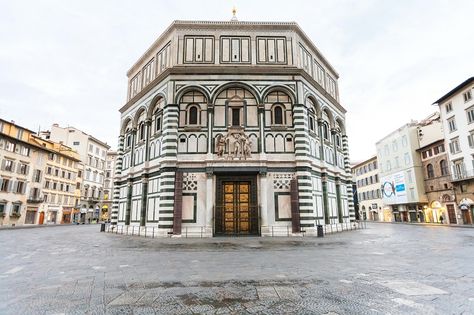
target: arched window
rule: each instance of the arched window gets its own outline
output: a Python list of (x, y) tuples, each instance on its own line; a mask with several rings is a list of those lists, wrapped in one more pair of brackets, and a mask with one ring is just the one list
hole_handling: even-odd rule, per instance
[(276, 106), (275, 106), (273, 111), (274, 123), (276, 125), (282, 125), (283, 123), (283, 111), (282, 106), (278, 105)]
[(341, 147), (341, 139), (339, 134), (336, 134), (335, 137), (337, 147)]
[(139, 129), (139, 140), (144, 140), (145, 138), (145, 125), (143, 121), (141, 124), (140, 122)]
[(188, 116), (189, 114), (188, 123), (190, 125), (197, 125), (198, 123), (198, 110), (197, 106), (191, 106), (189, 109)]
[(126, 132), (126, 148), (130, 148), (131, 144), (131, 134), (130, 129), (127, 129)]
[(428, 164), (427, 167), (427, 174), (428, 178), (433, 178), (434, 176), (434, 169), (432, 164)]
[(161, 130), (161, 117), (157, 115), (155, 118), (155, 131), (157, 132)]
[(324, 122), (323, 125), (323, 136), (325, 140), (330, 141), (329, 132), (329, 128), (326, 122)]
[(441, 160), (440, 163), (441, 175), (444, 176), (449, 175), (449, 171), (447, 161), (445, 160)]

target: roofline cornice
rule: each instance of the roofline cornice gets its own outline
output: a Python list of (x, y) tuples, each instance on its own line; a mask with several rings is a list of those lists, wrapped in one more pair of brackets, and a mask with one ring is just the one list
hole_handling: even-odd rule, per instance
[[(132, 98), (119, 109), (119, 112), (122, 113), (129, 109), (132, 105), (136, 103), (149, 92), (169, 76), (174, 75), (185, 75), (189, 76), (196, 75), (217, 75), (227, 74), (236, 75), (243, 74), (260, 76), (265, 73), (272, 75), (289, 75), (294, 77), (300, 76), (313, 86), (333, 105), (344, 114), (347, 112), (345, 108), (325, 90), (307, 73), (302, 69), (294, 67), (266, 67), (262, 66), (258, 67), (238, 66), (229, 67), (201, 66), (175, 66), (164, 71), (136, 95)], [(173, 101), (168, 100), (168, 104)], [(297, 81), (297, 78), (292, 79)]]
[(232, 29), (237, 26), (241, 28), (262, 27), (271, 26), (273, 30), (288, 30), (293, 31), (306, 41), (306, 42), (328, 69), (335, 75), (336, 79), (339, 79), (339, 74), (335, 69), (328, 61), (317, 47), (296, 22), (262, 22), (240, 21), (189, 21), (175, 20), (165, 30), (151, 45), (146, 51), (133, 65), (127, 72), (127, 77), (130, 77), (137, 69), (141, 65), (151, 57), (151, 53), (154, 52), (173, 31), (185, 28), (191, 27), (196, 29), (197, 26), (205, 27), (207, 29)]

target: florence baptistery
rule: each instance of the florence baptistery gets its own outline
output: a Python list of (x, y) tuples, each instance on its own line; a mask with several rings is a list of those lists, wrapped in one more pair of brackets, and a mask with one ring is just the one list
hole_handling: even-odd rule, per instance
[(128, 71), (128, 90), (126, 103), (120, 108), (121, 118), (112, 220), (113, 226), (153, 228), (157, 236), (184, 235), (207, 237), (253, 235), (258, 236), (315, 235), (317, 226), (347, 224), (355, 219), (345, 120), (345, 110), (339, 101), (338, 74), (321, 52), (296, 23), (276, 22), (241, 22), (235, 19), (226, 22), (200, 21), (174, 21)]

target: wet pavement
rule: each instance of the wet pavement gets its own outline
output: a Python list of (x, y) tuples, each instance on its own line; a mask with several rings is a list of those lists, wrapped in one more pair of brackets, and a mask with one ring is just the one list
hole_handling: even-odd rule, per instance
[(0, 231), (0, 314), (302, 314), (474, 314), (474, 229), (464, 229), (439, 226), (421, 226), (382, 224), (368, 224), (367, 229), (340, 233), (322, 238), (266, 238), (156, 239), (100, 233), (98, 225), (12, 230)]

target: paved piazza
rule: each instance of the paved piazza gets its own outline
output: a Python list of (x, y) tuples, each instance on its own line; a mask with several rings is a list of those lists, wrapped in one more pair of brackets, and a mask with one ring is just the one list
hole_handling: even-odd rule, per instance
[(0, 231), (2, 246), (0, 250), (0, 314), (258, 314), (414, 314), (474, 314), (474, 229), (441, 227), (380, 224), (372, 223), (364, 230), (345, 232), (321, 238), (267, 238), (157, 239), (101, 233), (98, 225), (82, 226), (68, 226)]

